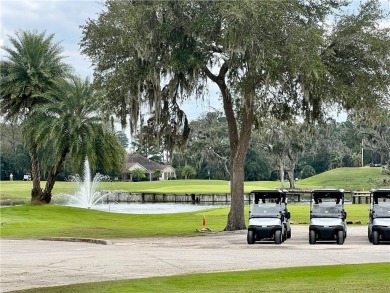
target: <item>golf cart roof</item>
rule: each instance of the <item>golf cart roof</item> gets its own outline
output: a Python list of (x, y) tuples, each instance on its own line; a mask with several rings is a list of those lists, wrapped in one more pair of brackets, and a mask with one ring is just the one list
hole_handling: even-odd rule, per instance
[(381, 198), (390, 199), (390, 189), (373, 189), (372, 188), (371, 193), (374, 198)]
[(281, 200), (281, 202), (285, 203), (286, 195), (286, 191), (279, 189), (275, 190), (255, 190), (251, 191), (252, 195), (253, 193), (255, 198), (255, 203), (258, 203), (260, 199), (276, 199)]
[(252, 190), (251, 193), (252, 193), (259, 196), (266, 198), (273, 198), (277, 197), (284, 196), (286, 195), (286, 191), (281, 189), (273, 189), (269, 190)]
[(316, 198), (333, 198), (338, 199), (336, 198), (341, 198), (344, 196), (344, 192), (346, 192), (342, 189), (319, 189), (315, 190), (312, 190), (312, 196)]

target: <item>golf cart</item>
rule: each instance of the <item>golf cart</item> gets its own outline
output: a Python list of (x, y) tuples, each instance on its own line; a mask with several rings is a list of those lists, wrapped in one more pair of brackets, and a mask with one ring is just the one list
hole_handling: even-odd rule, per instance
[(309, 233), (309, 243), (314, 244), (318, 241), (327, 241), (336, 240), (337, 244), (342, 245), (344, 242), (347, 235), (346, 218), (346, 213), (344, 209), (344, 190), (340, 189), (321, 189), (319, 190), (313, 190), (311, 194), (310, 220)]
[(385, 240), (390, 241), (390, 189), (372, 189), (370, 195), (370, 206), (369, 215), (368, 234), (368, 238), (374, 245), (378, 245), (381, 240)]
[(249, 223), (247, 235), (247, 240), (248, 244), (253, 244), (257, 241), (265, 239), (273, 240), (276, 244), (280, 244), (287, 239), (291, 237), (290, 214), (287, 209), (287, 204), (286, 193), (281, 190), (255, 190), (250, 193), (254, 195), (254, 202), (251, 206), (249, 217)]

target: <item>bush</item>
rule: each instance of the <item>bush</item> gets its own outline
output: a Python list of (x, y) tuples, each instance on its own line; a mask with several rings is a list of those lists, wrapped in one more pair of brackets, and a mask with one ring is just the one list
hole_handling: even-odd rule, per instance
[(390, 161), (387, 165), (382, 167), (381, 174), (384, 175), (390, 175)]
[(302, 170), (301, 173), (301, 178), (303, 179), (316, 175), (316, 172), (314, 168), (310, 165), (305, 165)]

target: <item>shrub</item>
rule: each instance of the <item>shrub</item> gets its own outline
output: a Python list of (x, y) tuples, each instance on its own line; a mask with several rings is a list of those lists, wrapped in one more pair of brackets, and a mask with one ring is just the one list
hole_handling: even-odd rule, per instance
[(310, 165), (305, 165), (302, 170), (301, 173), (301, 178), (303, 179), (316, 175), (316, 172), (314, 168)]

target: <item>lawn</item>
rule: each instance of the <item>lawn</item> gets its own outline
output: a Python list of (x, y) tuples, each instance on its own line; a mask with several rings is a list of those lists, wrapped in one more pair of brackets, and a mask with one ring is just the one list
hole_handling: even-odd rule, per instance
[[(142, 237), (182, 235), (195, 235), (199, 233), (195, 230), (202, 228), (203, 214), (206, 218), (207, 227), (215, 231), (222, 231), (226, 224), (229, 208), (218, 208), (202, 211), (182, 213), (144, 215), (113, 213), (55, 205), (34, 206), (29, 204), (20, 206), (6, 207), (1, 208), (1, 221), (0, 232), (2, 238), (26, 238), (59, 237), (102, 238)], [(348, 214), (348, 220), (355, 222), (360, 221), (367, 225), (368, 215), (368, 204), (354, 205), (350, 204), (345, 206)], [(290, 204), (289, 208), (291, 215), (291, 221), (296, 224), (309, 222), (309, 204)], [(245, 215), (249, 215), (249, 206), (246, 206)]]
[(381, 175), (381, 167), (346, 167), (344, 168), (339, 168), (325, 172), (297, 182), (296, 187), (304, 189), (321, 188), (339, 188), (350, 191), (365, 191), (379, 187), (390, 187), (390, 175)]
[(104, 293), (151, 292), (221, 292), (270, 292), (309, 293), (342, 292), (346, 293), (353, 292), (390, 292), (390, 282), (388, 282), (389, 266), (388, 262), (380, 264), (366, 264), (288, 268), (282, 269), (269, 269), (239, 272), (195, 274), (165, 277), (157, 277), (145, 279), (137, 279), (81, 284), (16, 291), (28, 293), (47, 293), (51, 292), (62, 293)]
[[(381, 175), (381, 167), (367, 167), (357, 168), (340, 168), (328, 171), (312, 177), (302, 180), (296, 181), (296, 188), (303, 189), (326, 188), (341, 188), (350, 191), (354, 191), (369, 190), (376, 187), (390, 187), (390, 175)], [(119, 190), (131, 192), (156, 193), (187, 194), (207, 194), (230, 193), (229, 181), (219, 180), (165, 180), (167, 181), (139, 182), (101, 182), (98, 189), (105, 190)], [(32, 185), (32, 181), (0, 181), (0, 202), (4, 204), (27, 203), (30, 198), (30, 192)], [(281, 188), (280, 181), (252, 181), (245, 182), (244, 191), (248, 194), (251, 190), (260, 189), (272, 189)], [(61, 193), (72, 194), (78, 189), (77, 183), (57, 181), (53, 191), (53, 200)], [(42, 187), (45, 183), (46, 182), (42, 182)], [(288, 182), (285, 186), (288, 187)]]
[[(57, 292), (62, 293), (119, 292), (272, 292), (331, 292), (385, 292), (390, 290), (389, 282), (385, 281), (388, 277), (389, 263), (379, 264), (345, 265), (264, 270), (190, 275), (81, 284), (51, 288), (30, 289), (17, 292)], [(218, 208), (195, 212), (153, 215), (140, 215), (112, 213), (55, 205), (32, 206), (26, 205), (4, 207), (0, 209), (1, 215), (0, 234), (2, 238), (32, 238), (51, 237), (110, 238), (189, 235), (199, 234), (196, 230), (202, 228), (202, 217), (206, 217), (207, 227), (215, 231), (220, 231), (225, 227), (229, 208)], [(100, 184), (100, 189), (153, 193), (229, 193), (229, 185), (227, 181), (213, 180), (173, 180), (154, 182), (105, 182)], [(367, 190), (374, 187), (372, 178), (388, 178), (380, 176), (380, 168), (342, 168), (299, 181), (296, 187), (305, 189), (331, 187), (349, 190)], [(1, 202), (28, 202), (32, 183), (23, 181), (3, 182), (0, 184)], [(368, 217), (368, 204), (355, 205), (346, 204), (347, 220), (355, 223), (359, 221), (366, 225)], [(289, 204), (292, 223), (296, 224), (309, 222), (309, 204)], [(245, 193), (257, 189), (272, 189), (281, 187), (279, 182), (245, 182)], [(54, 191), (54, 198), (61, 193), (73, 193), (77, 188), (77, 184), (68, 182), (57, 182)], [(244, 213), (248, 215), (248, 205)]]

